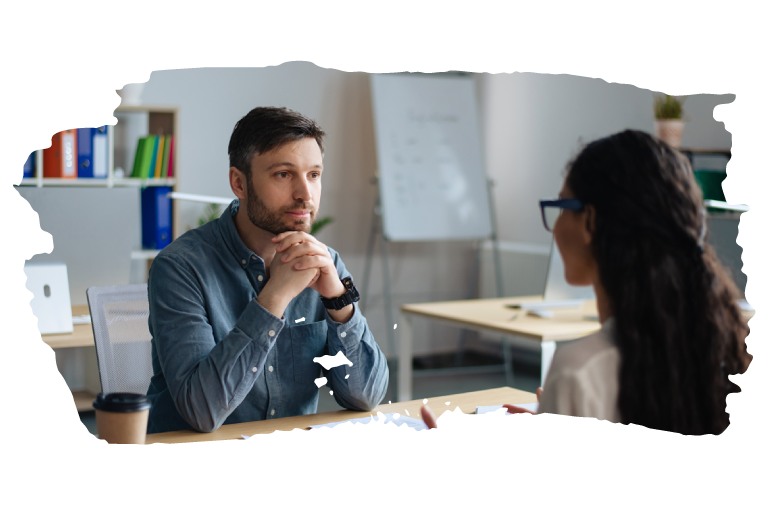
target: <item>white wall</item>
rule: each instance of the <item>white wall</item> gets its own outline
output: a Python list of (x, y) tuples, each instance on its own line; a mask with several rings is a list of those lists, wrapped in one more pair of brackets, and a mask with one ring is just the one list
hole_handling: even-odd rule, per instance
[[(321, 216), (331, 216), (336, 220), (317, 236), (339, 252), (358, 283), (362, 283), (364, 262), (376, 189), (370, 182), (376, 167), (368, 75), (324, 69), (303, 61), (265, 68), (188, 69), (153, 72), (142, 94), (144, 104), (179, 106), (178, 159), (179, 191), (232, 198), (229, 187), (227, 146), (234, 123), (254, 107), (261, 105), (285, 106), (316, 119), (327, 133)], [(488, 173), (497, 181), (495, 195), (500, 237), (509, 249), (504, 254), (506, 294), (529, 294), (543, 286), (550, 236), (540, 223), (538, 199), (558, 194), (565, 162), (577, 151), (579, 138), (584, 142), (630, 127), (652, 132), (651, 92), (634, 87), (567, 75), (515, 74), (479, 74), (478, 83)], [(392, 281), (395, 304), (467, 298), (473, 245), (466, 243), (399, 244), (390, 246)], [(690, 147), (730, 147), (730, 135), (712, 119), (712, 106), (732, 100), (732, 95), (690, 97), (685, 105), (690, 121), (683, 142)], [(394, 355), (388, 345), (384, 323), (380, 254), (377, 246), (365, 316), (386, 355)], [(454, 349), (458, 336), (457, 330), (416, 320), (414, 329), (418, 337), (414, 350), (416, 355)], [(78, 222), (77, 207), (37, 198), (32, 207), (41, 214), (41, 224), (56, 214), (59, 220)], [(55, 253), (69, 250), (73, 256), (84, 244), (73, 235), (56, 230), (54, 234)], [(181, 201), (179, 207), (184, 226), (195, 226), (204, 206)], [(126, 230), (104, 224), (99, 243), (114, 242)], [(136, 222), (127, 227), (135, 243), (139, 216), (131, 210), (127, 215)], [(106, 265), (92, 275), (104, 279), (115, 277)], [(489, 279), (486, 260), (481, 277)], [(515, 249), (529, 250), (516, 259)], [(24, 194), (39, 190), (29, 187)]]

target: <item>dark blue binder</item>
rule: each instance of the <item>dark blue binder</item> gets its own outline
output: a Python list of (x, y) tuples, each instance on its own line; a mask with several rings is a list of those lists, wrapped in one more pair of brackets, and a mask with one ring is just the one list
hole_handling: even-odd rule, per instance
[(77, 137), (78, 147), (78, 163), (77, 176), (83, 178), (106, 178), (108, 169), (108, 157), (107, 134), (106, 125), (98, 128), (82, 128), (78, 129)]
[(161, 249), (170, 244), (172, 237), (172, 209), (171, 200), (167, 195), (172, 191), (172, 187), (160, 186), (149, 186), (141, 190), (142, 232), (142, 247), (145, 249)]
[(35, 177), (36, 161), (36, 153), (37, 152), (33, 151), (28, 158), (24, 165), (23, 178), (30, 178)]

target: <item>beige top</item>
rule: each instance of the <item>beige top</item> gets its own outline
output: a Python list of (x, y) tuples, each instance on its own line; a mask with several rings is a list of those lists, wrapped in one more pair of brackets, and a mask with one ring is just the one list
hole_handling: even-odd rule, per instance
[(613, 340), (613, 318), (608, 318), (599, 331), (574, 341), (558, 344), (543, 388), (538, 413), (550, 413), (583, 417), (590, 417), (613, 422), (620, 422), (620, 415), (618, 407), (619, 373), (620, 353)]

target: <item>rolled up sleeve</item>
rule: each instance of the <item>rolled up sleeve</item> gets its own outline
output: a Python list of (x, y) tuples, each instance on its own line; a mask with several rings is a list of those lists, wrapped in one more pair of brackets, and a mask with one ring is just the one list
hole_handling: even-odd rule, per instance
[[(344, 365), (332, 368), (326, 373), (337, 403), (344, 408), (361, 411), (369, 411), (376, 407), (384, 398), (388, 386), (389, 372), (386, 358), (375, 341), (365, 318), (360, 311), (357, 303), (354, 303), (353, 315), (346, 323), (335, 322), (326, 311), (326, 319), (328, 326), (328, 350), (331, 355), (336, 355), (340, 350), (353, 365)], [(331, 251), (340, 278), (350, 276), (339, 256), (335, 251)]]
[(230, 332), (216, 344), (199, 280), (191, 268), (171, 256), (159, 256), (152, 265), (148, 288), (150, 311), (149, 326), (168, 389), (178, 412), (195, 430), (207, 432), (215, 431), (241, 403), (263, 371), (265, 361), (284, 325), (284, 320), (278, 318), (265, 309), (254, 299), (249, 301)]

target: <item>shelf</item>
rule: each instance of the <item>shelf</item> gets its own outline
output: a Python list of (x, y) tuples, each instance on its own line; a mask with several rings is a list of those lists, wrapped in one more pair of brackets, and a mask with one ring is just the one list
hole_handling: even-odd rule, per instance
[(84, 390), (79, 390), (77, 391), (72, 391), (72, 394), (75, 405), (78, 412), (85, 412), (94, 411), (93, 404), (94, 400), (96, 399), (96, 395), (88, 391)]
[(176, 107), (145, 105), (121, 105), (115, 109), (114, 113), (170, 113), (177, 114), (180, 110)]
[(160, 250), (150, 250), (145, 249), (139, 250), (131, 251), (131, 260), (146, 260), (153, 259), (159, 254)]
[[(110, 187), (109, 180), (104, 178), (43, 178), (41, 187)], [(175, 178), (155, 178), (149, 179), (127, 178), (112, 180), (111, 187), (136, 187), (159, 186), (174, 186), (176, 183)], [(20, 186), (38, 186), (38, 178), (23, 178)]]

